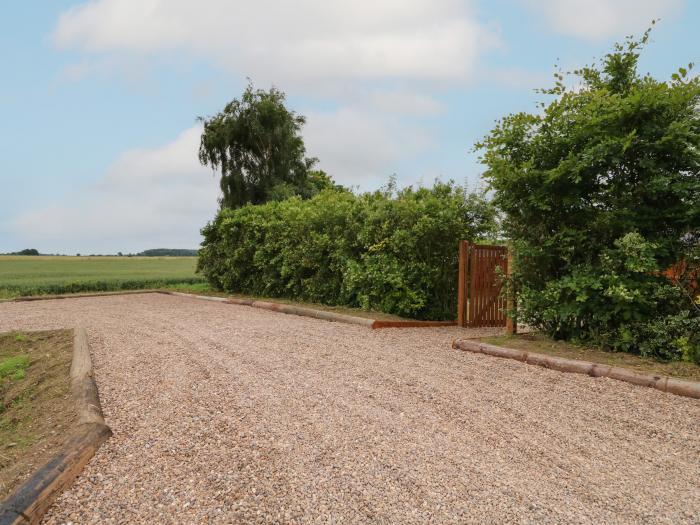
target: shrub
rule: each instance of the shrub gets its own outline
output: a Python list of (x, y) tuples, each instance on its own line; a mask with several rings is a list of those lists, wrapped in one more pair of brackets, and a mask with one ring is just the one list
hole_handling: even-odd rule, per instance
[(397, 192), (392, 185), (381, 191), (359, 195), (344, 191), (326, 190), (308, 200), (296, 198), (236, 209), (223, 209), (202, 231), (204, 238), (198, 268), (215, 288), (226, 291), (358, 307), (418, 318), (435, 319), (454, 318), (456, 307), (457, 246), (460, 239), (475, 239), (494, 233), (494, 212), (482, 195), (467, 192), (451, 183), (436, 183), (433, 188), (405, 189)]
[[(556, 338), (585, 340), (611, 348), (667, 358), (696, 357), (699, 309), (694, 303), (691, 283), (697, 269), (700, 223), (700, 80), (681, 67), (668, 83), (637, 74), (638, 53), (648, 40), (648, 31), (640, 41), (630, 39), (605, 57), (600, 67), (591, 66), (576, 71), (581, 89), (567, 90), (558, 72), (556, 86), (543, 92), (556, 98), (537, 114), (514, 114), (503, 119), (479, 147), (484, 151), (485, 177), (494, 193), (494, 202), (505, 214), (504, 226), (516, 249), (515, 285), (519, 286), (523, 320), (539, 327)], [(674, 285), (663, 275), (667, 268), (683, 260), (684, 276)]]

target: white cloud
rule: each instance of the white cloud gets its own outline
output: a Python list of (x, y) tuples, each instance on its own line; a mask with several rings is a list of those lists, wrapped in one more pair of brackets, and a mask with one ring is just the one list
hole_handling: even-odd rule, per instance
[(70, 252), (93, 253), (123, 251), (136, 251), (156, 247), (196, 248), (200, 241), (199, 229), (213, 217), (217, 208), (218, 180), (211, 171), (198, 163), (197, 152), (201, 128), (196, 126), (183, 132), (172, 142), (160, 148), (134, 150), (124, 153), (107, 171), (104, 177), (93, 187), (79, 188), (65, 200), (72, 204), (55, 204), (36, 210), (29, 210), (11, 221), (8, 229), (24, 242), (41, 247), (44, 252)]
[(337, 111), (328, 113), (309, 112), (304, 133), (305, 141), (309, 155), (320, 157), (320, 167), (333, 176), (337, 182), (346, 185), (358, 185), (363, 189), (373, 189), (386, 182), (389, 175), (398, 170), (398, 163), (406, 161), (430, 148), (434, 145), (432, 139), (425, 129), (407, 124), (396, 118), (354, 108), (343, 108)]
[(433, 98), (429, 96), (405, 90), (374, 90), (369, 94), (368, 99), (371, 106), (383, 112), (400, 114), (405, 115), (428, 116), (441, 114), (444, 110), (443, 106)]
[(685, 0), (523, 0), (528, 5), (545, 18), (555, 31), (587, 40), (597, 40), (613, 37), (618, 39), (630, 33), (640, 33), (648, 27), (653, 19), (677, 16)]
[(492, 45), (492, 38), (478, 24), (472, 14), (469, 1), (460, 0), (298, 0), (292, 3), (269, 0), (248, 1), (212, 0), (193, 2), (189, 0), (97, 0), (69, 9), (60, 18), (52, 38), (58, 46), (93, 53), (127, 52), (135, 54), (165, 52), (188, 53), (209, 58), (230, 71), (250, 76), (260, 83), (279, 82), (286, 86), (301, 83), (308, 86), (320, 81), (341, 81), (346, 79), (407, 78), (443, 80), (464, 79), (470, 75), (481, 47)]
[[(398, 164), (431, 147), (430, 130), (417, 124), (402, 122), (407, 117), (436, 117), (444, 112), (444, 106), (429, 94), (464, 86), (473, 80), (480, 53), (498, 45), (499, 37), (478, 23), (470, 0), (297, 0), (293, 2), (233, 0), (92, 0), (62, 13), (51, 39), (60, 48), (81, 51), (83, 61), (87, 56), (93, 69), (98, 62), (107, 70), (111, 64), (142, 63), (150, 58), (205, 59), (237, 77), (250, 76), (258, 86), (277, 85), (292, 96), (303, 95), (311, 108), (334, 106), (330, 111), (301, 111), (309, 118), (304, 133), (309, 154), (321, 158), (321, 166), (341, 183), (371, 189), (399, 168)], [(85, 71), (83, 67), (65, 73), (69, 79)]]

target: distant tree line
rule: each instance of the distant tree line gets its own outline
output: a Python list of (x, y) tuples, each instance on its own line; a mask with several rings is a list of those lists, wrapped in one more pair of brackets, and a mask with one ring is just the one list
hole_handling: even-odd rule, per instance
[(36, 256), (40, 255), (39, 251), (35, 249), (31, 248), (33, 249), (24, 249), (20, 251), (16, 252), (12, 252), (4, 254), (2, 255), (11, 255), (18, 256), (16, 255), (25, 256)]
[[(117, 252), (116, 256), (120, 256), (132, 257), (136, 256), (149, 257), (155, 257), (174, 256), (181, 257), (198, 256), (198, 250), (190, 249), (175, 249), (159, 248), (157, 249), (150, 249), (134, 254), (133, 253), (125, 254), (122, 252)], [(16, 252), (5, 253), (0, 255), (19, 256), (37, 256), (41, 255), (58, 256), (65, 256), (65, 254), (42, 254), (36, 249), (26, 249)], [(90, 254), (91, 257), (110, 257), (115, 256), (114, 254)], [(81, 253), (76, 253), (76, 256), (81, 256)]]

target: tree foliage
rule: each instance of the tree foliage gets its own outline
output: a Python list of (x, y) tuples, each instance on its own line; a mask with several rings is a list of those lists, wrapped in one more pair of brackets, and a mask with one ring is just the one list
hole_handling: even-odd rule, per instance
[[(648, 30), (640, 40), (630, 39), (618, 45), (600, 63), (572, 72), (580, 84), (576, 90), (565, 87), (563, 73), (555, 73), (556, 85), (542, 92), (555, 98), (536, 114), (520, 113), (505, 116), (478, 146), (487, 169), (484, 175), (494, 193), (494, 202), (505, 214), (504, 228), (516, 247), (521, 302), (526, 321), (534, 323), (556, 337), (594, 341), (616, 349), (636, 351), (669, 358), (700, 354), (700, 325), (690, 289), (680, 289), (662, 275), (669, 266), (680, 261), (690, 261), (700, 238), (700, 81), (688, 74), (693, 65), (679, 69), (668, 82), (637, 73), (638, 58), (650, 35)], [(654, 324), (668, 327), (663, 343), (650, 350), (643, 339), (652, 331), (660, 338), (664, 330), (652, 330)]]
[(417, 318), (438, 319), (454, 319), (456, 306), (458, 239), (477, 239), (493, 233), (495, 227), (493, 210), (482, 195), (468, 193), (452, 184), (437, 183), (432, 189), (405, 189), (398, 192), (392, 185), (380, 191), (358, 195), (345, 191), (325, 190), (309, 200), (297, 198), (256, 206), (248, 205), (236, 210), (224, 209), (202, 230), (204, 241), (200, 252), (199, 269), (214, 287), (227, 291), (365, 308)]
[(312, 171), (317, 159), (307, 157), (301, 129), (306, 119), (285, 107), (285, 94), (274, 87), (267, 91), (253, 88), (250, 83), (240, 99), (234, 99), (226, 105), (223, 111), (208, 119), (200, 119), (204, 125), (199, 151), (200, 163), (221, 171), (220, 184), (222, 195), (220, 203), (222, 207), (237, 208), (249, 203), (258, 204), (273, 200), (280, 200), (295, 195), (308, 198), (322, 189), (334, 185), (329, 176), (321, 171)]

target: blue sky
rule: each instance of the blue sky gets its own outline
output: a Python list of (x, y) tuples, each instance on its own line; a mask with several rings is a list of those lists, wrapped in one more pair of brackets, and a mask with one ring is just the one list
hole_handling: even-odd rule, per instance
[(242, 1), (120, 0), (29, 2), (7, 0), (0, 15), (0, 55), (4, 69), (0, 90), (0, 182), (3, 190), (0, 211), (0, 253), (34, 247), (45, 253), (99, 253), (132, 252), (155, 247), (197, 247), (200, 227), (216, 213), (217, 177), (196, 161), (199, 132), (195, 117), (213, 114), (241, 93), (249, 76), (258, 87), (278, 86), (288, 94), (289, 106), (308, 117), (304, 133), (309, 154), (320, 158), (320, 166), (342, 183), (366, 190), (378, 188), (395, 172), (401, 184), (430, 184), (436, 177), (478, 185), (481, 170), (471, 146), (491, 128), (495, 120), (513, 111), (533, 111), (540, 97), (532, 89), (549, 85), (555, 61), (566, 69), (589, 63), (629, 33), (641, 33), (655, 17), (661, 19), (641, 60), (641, 70), (665, 79), (681, 65), (700, 61), (700, 2), (677, 0), (353, 0)]

